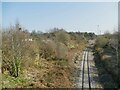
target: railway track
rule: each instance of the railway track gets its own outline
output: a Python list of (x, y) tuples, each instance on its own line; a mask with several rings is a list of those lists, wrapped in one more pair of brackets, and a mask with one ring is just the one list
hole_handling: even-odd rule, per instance
[(81, 78), (82, 80), (81, 84), (82, 88), (81, 86), (82, 90), (84, 90), (84, 88), (89, 88), (89, 90), (91, 90), (91, 83), (90, 76), (89, 63), (88, 57), (89, 53), (89, 50), (87, 49), (85, 50), (84, 51), (82, 60), (82, 64), (81, 69), (82, 67), (81, 74)]
[(99, 81), (99, 77), (97, 68), (94, 61), (94, 56), (91, 48), (87, 47), (83, 52), (82, 57), (80, 61), (80, 65), (79, 69), (80, 67), (79, 75), (76, 80), (76, 87), (79, 88), (81, 89), (79, 90), (87, 90), (85, 89), (89, 90), (93, 90), (91, 89), (95, 88), (93, 89), (98, 88), (103, 88), (100, 82)]

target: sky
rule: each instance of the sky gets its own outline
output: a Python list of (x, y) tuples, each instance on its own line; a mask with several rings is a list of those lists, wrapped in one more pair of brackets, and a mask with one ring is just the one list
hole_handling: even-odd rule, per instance
[(0, 0), (3, 2), (119, 2), (119, 0)]
[[(97, 34), (103, 33), (107, 31), (113, 32), (112, 31), (116, 29), (117, 29), (118, 21), (118, 3), (116, 2), (3, 2), (2, 5), (2, 24), (4, 28), (8, 27), (11, 24), (15, 24), (16, 20), (19, 20), (20, 24), (25, 28), (30, 31), (34, 30), (39, 31), (45, 32), (55, 27), (64, 29), (67, 31), (72, 31), (89, 32), (93, 32)], [(99, 27), (96, 26), (100, 25), (99, 26)]]
[(0, 1), (0, 27), (2, 23), (2, 3)]

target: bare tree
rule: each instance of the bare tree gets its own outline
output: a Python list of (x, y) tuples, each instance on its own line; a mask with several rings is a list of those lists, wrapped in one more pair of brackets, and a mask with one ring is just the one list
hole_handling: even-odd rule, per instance
[(17, 77), (19, 76), (21, 69), (21, 63), (24, 52), (22, 51), (24, 51), (23, 46), (24, 48), (24, 35), (20, 27), (19, 22), (18, 24), (17, 22), (15, 27), (11, 27), (9, 28), (11, 29), (6, 32), (4, 32), (3, 43), (3, 67), (5, 63), (6, 65), (6, 61), (8, 63), (7, 65), (10, 72), (12, 76)]

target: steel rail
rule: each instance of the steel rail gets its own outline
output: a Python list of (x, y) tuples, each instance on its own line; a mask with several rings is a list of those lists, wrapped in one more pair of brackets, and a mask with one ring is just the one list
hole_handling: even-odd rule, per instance
[[(83, 57), (83, 61), (82, 74), (82, 90), (84, 90), (85, 85), (84, 87), (84, 82), (85, 76), (84, 78), (85, 72), (85, 60), (87, 63), (87, 70), (88, 78), (89, 90), (91, 90), (91, 85), (90, 74), (89, 61), (88, 59), (89, 51), (90, 50), (86, 49), (84, 54), (83, 55), (84, 59)], [(88, 58), (85, 58), (86, 57)]]

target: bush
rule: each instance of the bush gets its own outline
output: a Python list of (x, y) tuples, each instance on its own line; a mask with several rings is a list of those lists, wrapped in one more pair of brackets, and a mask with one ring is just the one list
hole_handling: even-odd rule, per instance
[(107, 44), (109, 40), (110, 39), (103, 37), (105, 36), (98, 36), (96, 40), (96, 47), (101, 48), (103, 48), (106, 44), (107, 46)]
[(65, 59), (67, 54), (67, 50), (68, 52), (66, 45), (62, 44), (64, 43), (57, 42), (56, 47), (56, 57), (60, 59)]
[(40, 51), (40, 53), (41, 57), (46, 59), (49, 60), (60, 58), (65, 58), (67, 53), (67, 48), (63, 43), (55, 42), (52, 40), (42, 40), (44, 41), (40, 44), (42, 45)]
[(60, 31), (56, 32), (55, 36), (56, 34), (56, 41), (60, 42), (66, 45), (67, 45), (70, 40), (70, 38), (69, 34), (68, 34), (63, 30), (58, 30)]
[(41, 42), (40, 54), (42, 58), (49, 59), (55, 58), (55, 54), (56, 46), (55, 42), (51, 40), (43, 40), (42, 44)]

